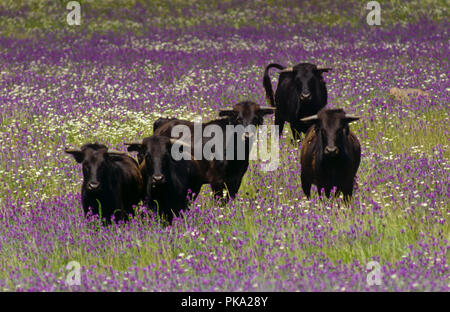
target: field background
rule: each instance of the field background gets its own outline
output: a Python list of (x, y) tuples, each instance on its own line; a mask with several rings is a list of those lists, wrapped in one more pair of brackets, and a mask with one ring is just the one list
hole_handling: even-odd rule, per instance
[[(99, 291), (381, 291), (450, 291), (449, 250), (449, 90), (449, 22), (448, 1), (381, 1), (381, 26), (366, 25), (366, 1), (136, 1), (81, 1), (81, 26), (66, 25), (66, 1), (4, 0), (0, 2), (0, 242), (0, 291)], [(281, 144), (281, 167), (273, 172), (261, 172), (259, 162), (252, 162), (239, 192), (239, 198), (225, 206), (216, 205), (207, 186), (188, 212), (169, 227), (161, 227), (152, 213), (145, 215), (145, 207), (136, 208), (143, 213), (126, 224), (102, 228), (97, 222), (83, 218), (80, 202), (81, 167), (62, 152), (65, 146), (77, 147), (87, 142), (99, 141), (115, 149), (125, 150), (123, 142), (151, 135), (152, 122), (160, 116), (215, 118), (218, 110), (247, 99), (266, 104), (262, 82), (264, 66), (273, 61), (288, 66), (305, 61), (334, 68), (324, 75), (328, 87), (329, 107), (340, 107), (363, 118), (350, 126), (362, 143), (362, 160), (352, 204), (344, 205), (341, 199), (319, 199), (316, 192), (309, 202), (300, 188), (299, 148), (286, 129)], [(387, 95), (391, 87), (420, 88), (431, 95), (399, 101)], [(81, 263), (81, 286), (68, 286), (65, 282), (69, 261)], [(368, 262), (377, 261), (381, 267), (381, 286), (367, 285)], [(278, 75), (272, 72), (274, 87)]]

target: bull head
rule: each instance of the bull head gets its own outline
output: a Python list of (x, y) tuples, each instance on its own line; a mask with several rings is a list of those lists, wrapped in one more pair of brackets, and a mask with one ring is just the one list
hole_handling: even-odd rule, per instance
[(77, 163), (83, 163), (83, 176), (85, 185), (89, 191), (96, 191), (100, 190), (102, 186), (101, 183), (103, 177), (108, 167), (107, 162), (121, 159), (126, 153), (120, 151), (108, 150), (107, 146), (96, 143), (94, 144), (86, 144), (81, 147), (81, 149), (76, 149), (66, 148), (65, 153), (72, 155)]
[[(316, 132), (316, 136), (320, 143), (319, 145), (323, 147), (323, 155), (326, 157), (335, 157), (340, 154), (340, 150), (345, 150), (346, 146), (346, 142), (349, 132), (348, 123), (358, 120), (361, 117), (355, 115), (347, 114), (341, 109), (326, 109), (319, 112), (318, 114), (303, 118), (299, 121), (306, 123), (310, 122), (314, 123), (314, 131)], [(312, 127), (308, 130), (311, 131)]]
[(219, 111), (219, 116), (223, 117), (224, 116), (228, 117), (232, 119), (232, 123), (236, 124), (240, 124), (246, 127), (249, 125), (253, 125), (257, 126), (263, 123), (263, 117), (268, 114), (272, 114), (276, 111), (274, 107), (261, 107), (257, 104), (249, 101), (245, 101), (235, 104), (232, 109), (223, 109)]
[[(285, 68), (279, 72), (281, 73), (292, 73), (291, 77), (289, 78), (296, 87), (299, 99), (301, 102), (314, 100), (313, 98), (317, 97), (316, 91), (317, 87), (323, 84), (322, 72), (327, 72), (331, 70), (329, 67), (317, 66), (315, 64), (307, 63), (300, 63), (294, 66)], [(309, 87), (312, 85), (316, 86), (312, 88)]]
[(64, 152), (73, 156), (77, 163), (81, 163), (84, 160), (86, 152), (87, 149), (91, 148), (95, 150), (104, 150), (103, 156), (107, 157), (112, 156), (112, 157), (117, 156), (121, 156), (126, 155), (126, 153), (121, 151), (112, 150), (108, 150), (107, 146), (102, 145), (95, 143), (97, 144), (88, 144), (84, 145), (81, 149), (65, 148)]

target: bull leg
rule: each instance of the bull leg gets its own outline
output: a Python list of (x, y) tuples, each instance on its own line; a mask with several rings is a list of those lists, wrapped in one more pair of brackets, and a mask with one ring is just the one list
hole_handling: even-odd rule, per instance
[(240, 187), (240, 186), (242, 179), (243, 178), (238, 178), (240, 179), (234, 179), (234, 180), (227, 183), (226, 182), (227, 190), (227, 200), (234, 199)]
[(123, 196), (124, 192), (120, 189), (114, 194), (114, 198), (112, 198), (110, 203), (109, 203), (112, 210), (108, 213), (110, 213), (110, 215), (106, 217), (109, 222), (114, 214), (115, 218), (116, 223), (117, 222), (121, 220), (126, 222), (128, 218), (128, 214), (132, 208), (131, 204), (129, 204), (129, 200)]
[(310, 198), (311, 194), (311, 185), (312, 183), (308, 180), (302, 176), (301, 179), (302, 188), (305, 195), (308, 199)]
[(108, 225), (111, 224), (111, 218), (113, 214), (114, 210), (116, 206), (116, 203), (114, 199), (107, 199), (103, 197), (102, 198), (96, 199), (95, 200), (96, 213), (97, 213), (99, 218), (104, 225)]
[(331, 188), (330, 187), (326, 187), (325, 190), (325, 194), (327, 198), (330, 198), (331, 196)]
[(188, 205), (187, 200), (181, 197), (175, 200), (171, 205), (171, 209), (165, 212), (165, 216), (167, 221), (168, 221), (169, 225), (171, 225), (174, 217), (179, 217), (182, 215), (181, 212), (184, 211), (184, 212), (188, 210)]
[(177, 197), (176, 194), (171, 193), (169, 194), (166, 193), (163, 197), (159, 198), (159, 199), (156, 206), (159, 219), (159, 220), (163, 226), (169, 225), (172, 224), (173, 217), (176, 213), (178, 209)]
[(344, 196), (344, 200), (345, 202), (349, 202), (351, 199), (353, 191), (353, 186), (351, 183), (350, 186), (347, 186), (342, 188), (342, 192)]
[(276, 125), (279, 129), (279, 137), (283, 136), (282, 135), (285, 121), (283, 118), (282, 119), (280, 115), (276, 110), (275, 115), (275, 127)]
[(192, 188), (190, 193), (187, 194), (190, 196), (189, 200), (191, 201), (195, 201), (195, 200), (198, 196), (199, 193), (201, 189), (201, 184), (200, 186), (196, 186)]
[(211, 184), (211, 188), (213, 192), (214, 199), (223, 199), (223, 191), (225, 188), (225, 187), (224, 183), (219, 183), (215, 184)]
[(127, 219), (131, 213), (132, 218), (133, 217), (136, 215), (135, 210), (133, 207), (134, 204), (135, 206), (135, 203), (131, 201), (129, 201), (124, 205), (123, 210), (125, 219)]
[(114, 216), (115, 218), (115, 222), (124, 221), (128, 220), (127, 219), (127, 213), (125, 209), (125, 205), (118, 199), (115, 200), (117, 200), (116, 204), (112, 204), (111, 206), (112, 210), (107, 212), (105, 212), (104, 217), (108, 223), (109, 222), (111, 221), (111, 217)]
[(179, 201), (178, 199), (174, 205), (174, 209), (173, 207), (168, 213), (168, 218), (169, 224), (173, 224), (172, 223), (174, 217), (179, 217), (181, 213), (181, 211), (183, 211), (187, 210), (187, 205), (186, 201), (180, 198)]
[(164, 220), (165, 219), (170, 226), (172, 224), (173, 216), (174, 218), (174, 213), (171, 211), (167, 212), (162, 214)]
[(317, 186), (318, 190), (317, 189), (319, 196), (322, 196), (322, 194), (321, 190), (324, 189), (325, 193), (325, 196), (328, 198), (330, 198), (331, 192), (331, 187), (324, 185), (319, 185)]
[(89, 201), (85, 199), (83, 199), (82, 204), (84, 215), (86, 217), (88, 215), (90, 207), (92, 209), (92, 213), (94, 213), (94, 210), (95, 206)]
[(293, 122), (295, 123), (290, 123), (290, 127), (293, 135), (293, 139), (296, 140), (301, 140), (302, 126), (297, 122)]
[[(227, 179), (224, 183), (212, 184), (211, 186), (214, 193), (214, 197), (216, 198), (218, 197), (225, 203), (234, 198), (236, 195), (239, 189), (244, 175), (248, 167), (247, 165), (244, 169), (237, 173), (237, 177)], [(224, 199), (223, 193), (224, 189), (227, 193), (225, 198)]]
[(321, 192), (324, 187), (323, 185), (317, 185), (317, 190), (319, 197), (322, 196), (322, 192)]

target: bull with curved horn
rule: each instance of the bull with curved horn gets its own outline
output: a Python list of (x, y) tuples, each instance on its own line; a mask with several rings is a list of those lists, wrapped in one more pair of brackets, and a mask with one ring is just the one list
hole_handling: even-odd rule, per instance
[[(282, 135), (285, 121), (289, 123), (293, 134), (293, 139), (299, 140), (301, 133), (306, 133), (307, 129), (300, 121), (301, 118), (313, 115), (326, 106), (327, 100), (327, 90), (322, 74), (332, 69), (328, 67), (317, 66), (309, 63), (300, 63), (294, 66), (289, 67), (285, 67), (279, 64), (271, 63), (265, 69), (263, 79), (263, 86), (266, 92), (266, 97), (272, 107), (276, 107), (275, 116), (275, 125), (279, 126), (279, 135)], [(269, 72), (269, 68), (278, 68), (280, 74), (276, 91), (274, 96)]]

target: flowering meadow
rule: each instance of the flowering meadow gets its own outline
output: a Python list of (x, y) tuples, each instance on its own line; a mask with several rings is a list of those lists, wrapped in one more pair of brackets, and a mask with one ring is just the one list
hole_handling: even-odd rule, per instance
[[(450, 291), (449, 249), (450, 245), (449, 79), (449, 23), (445, 1), (381, 1), (381, 26), (366, 25), (366, 1), (176, 1), (81, 1), (81, 26), (67, 26), (65, 1), (7, 1), (0, 4), (0, 291)], [(320, 198), (313, 185), (312, 199), (307, 200), (301, 189), (300, 143), (291, 141), (290, 127), (286, 127), (280, 142), (280, 165), (275, 171), (262, 171), (260, 161), (251, 161), (236, 199), (225, 205), (212, 201), (212, 192), (207, 184), (182, 218), (176, 218), (171, 226), (162, 226), (155, 215), (139, 204), (136, 215), (126, 223), (104, 226), (94, 217), (84, 218), (81, 206), (82, 167), (63, 151), (65, 147), (78, 147), (87, 142), (100, 142), (115, 150), (127, 151), (124, 143), (151, 135), (153, 122), (160, 117), (175, 117), (192, 120), (200, 115), (205, 120), (216, 118), (220, 110), (247, 99), (267, 106), (262, 80), (265, 65), (274, 62), (289, 66), (305, 61), (334, 69), (324, 75), (328, 91), (328, 108), (341, 108), (362, 118), (349, 126), (361, 142), (362, 152), (353, 199), (348, 205), (342, 198)], [(422, 89), (429, 94), (400, 100), (388, 94), (391, 87)], [(68, 262), (77, 261), (81, 266), (80, 286), (67, 284)], [(367, 266), (371, 260), (379, 264), (379, 284), (367, 282), (374, 269)], [(271, 74), (274, 89), (279, 75), (273, 70)], [(271, 114), (264, 123), (274, 124)]]

